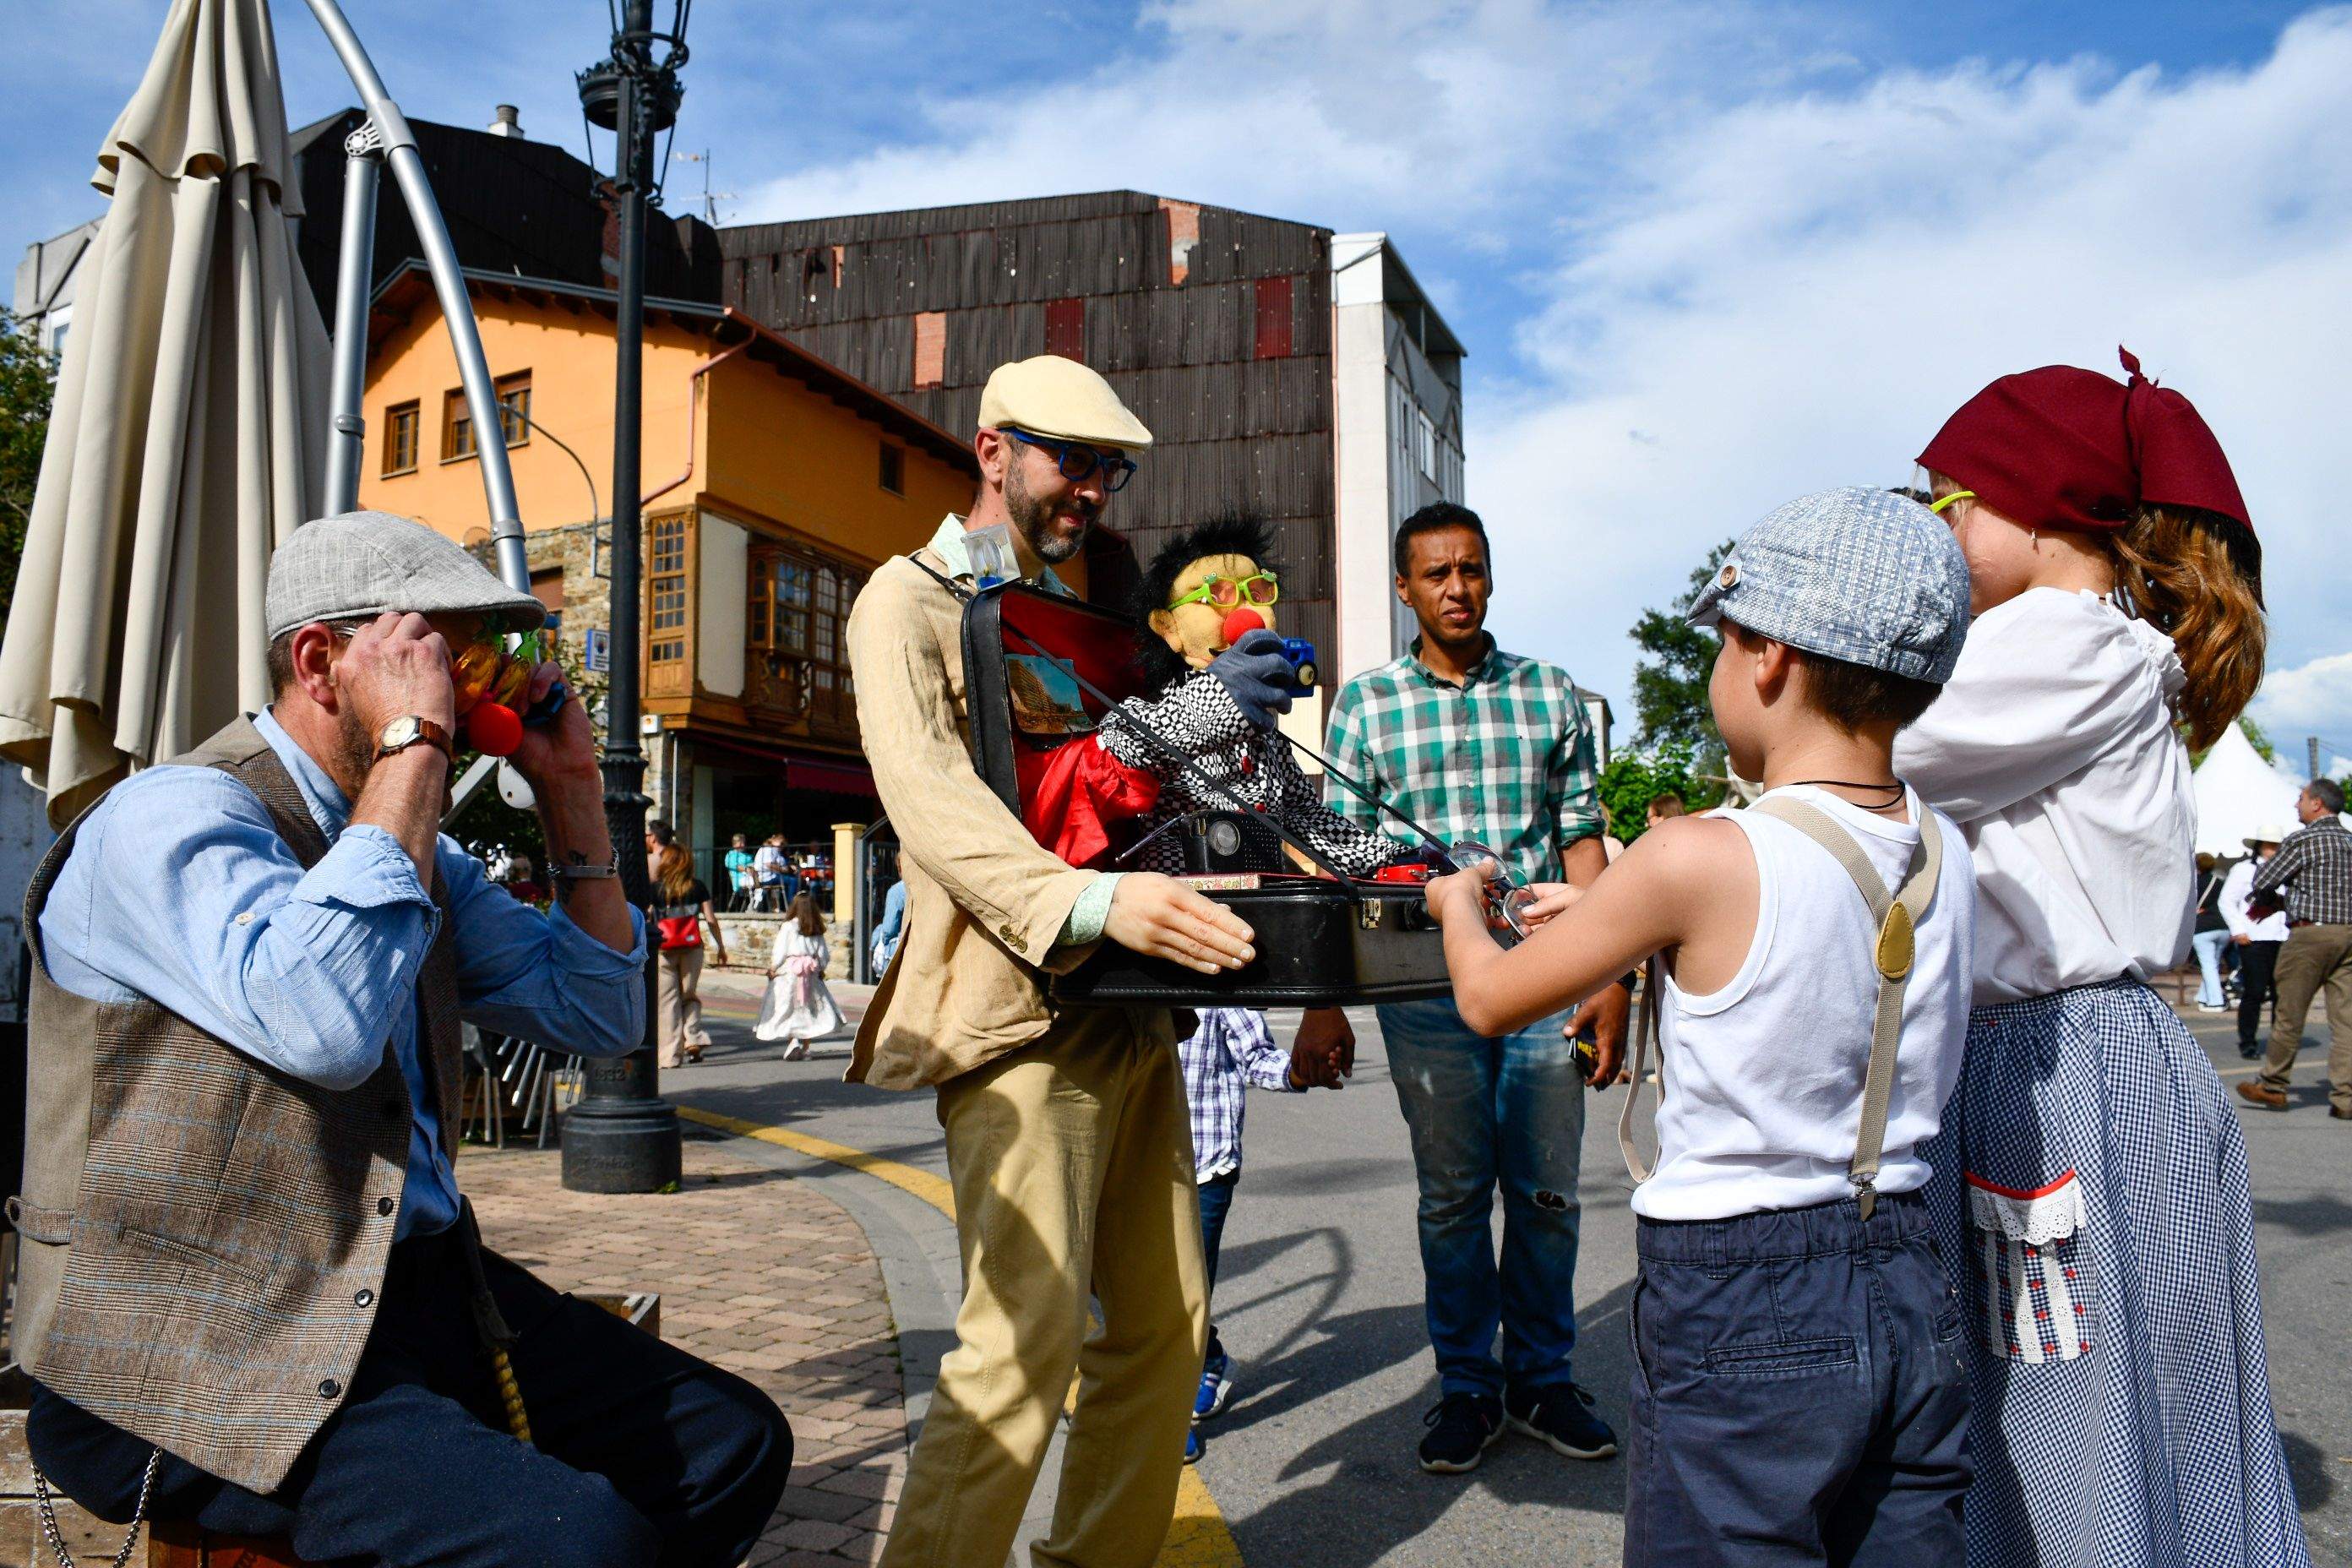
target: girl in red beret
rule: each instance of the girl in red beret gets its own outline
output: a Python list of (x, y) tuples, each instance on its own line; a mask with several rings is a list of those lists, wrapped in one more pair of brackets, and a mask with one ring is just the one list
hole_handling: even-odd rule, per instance
[(1961, 826), (1976, 865), (1979, 906), (1974, 1005), (1960, 1080), (1929, 1153), (1945, 1253), (1960, 1282), (1960, 1319), (1976, 1400), (1966, 1521), (1971, 1563), (1991, 1568), (2034, 1563), (2209, 1568), (2305, 1568), (2310, 1559), (2273, 1421), (2261, 1318), (2247, 1157), (2240, 1128), (2207, 1056), (2146, 981), (2180, 963), (2189, 947), (2194, 820), (2189, 748), (2210, 745), (2254, 694), (2264, 662), (2259, 548), (2226, 457), (2187, 398), (2147, 381), (2126, 352), (2127, 381), (2056, 365), (1996, 380), (1955, 414), (1918, 458), (1969, 561), (1976, 620), (1943, 697), (1896, 740), (1896, 769)]

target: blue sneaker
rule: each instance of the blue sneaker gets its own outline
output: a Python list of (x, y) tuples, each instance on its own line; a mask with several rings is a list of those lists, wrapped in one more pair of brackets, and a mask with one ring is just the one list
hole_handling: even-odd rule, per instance
[(1205, 1444), (1196, 1428), (1188, 1427), (1182, 1463), (1189, 1465), (1196, 1465), (1205, 1450)]
[(1221, 1352), (1211, 1355), (1204, 1365), (1192, 1418), (1196, 1423), (1215, 1417), (1226, 1407), (1233, 1391), (1230, 1358)]

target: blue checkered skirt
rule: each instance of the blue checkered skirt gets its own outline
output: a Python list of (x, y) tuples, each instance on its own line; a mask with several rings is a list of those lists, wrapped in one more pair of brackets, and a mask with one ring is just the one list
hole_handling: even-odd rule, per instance
[(2267, 1374), (2245, 1142), (2210, 1062), (2174, 1014), (2143, 984), (2123, 979), (1974, 1012), (1960, 1080), (1927, 1155), (1938, 1240), (1969, 1319), (1976, 1477), (1965, 1504), (1969, 1563), (1979, 1568), (2308, 1568), (2310, 1559), (2275, 1426)]

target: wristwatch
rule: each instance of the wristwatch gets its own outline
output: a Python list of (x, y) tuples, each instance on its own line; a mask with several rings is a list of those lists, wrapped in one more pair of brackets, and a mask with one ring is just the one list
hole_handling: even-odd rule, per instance
[(454, 765), (454, 747), (450, 731), (436, 721), (414, 715), (407, 715), (392, 720), (380, 732), (374, 760), (380, 761), (419, 743), (428, 743), (436, 746)]

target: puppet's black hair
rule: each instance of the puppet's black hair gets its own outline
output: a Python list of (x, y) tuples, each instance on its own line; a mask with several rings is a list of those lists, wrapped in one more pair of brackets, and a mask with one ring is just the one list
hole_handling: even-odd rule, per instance
[(1187, 668), (1150, 626), (1150, 614), (1167, 608), (1176, 582), (1192, 563), (1211, 555), (1242, 555), (1271, 570), (1272, 531), (1266, 520), (1248, 513), (1227, 512), (1174, 534), (1155, 552), (1141, 575), (1129, 605), (1129, 614), (1142, 630), (1139, 641), (1144, 668), (1155, 684), (1170, 683), (1189, 672)]

